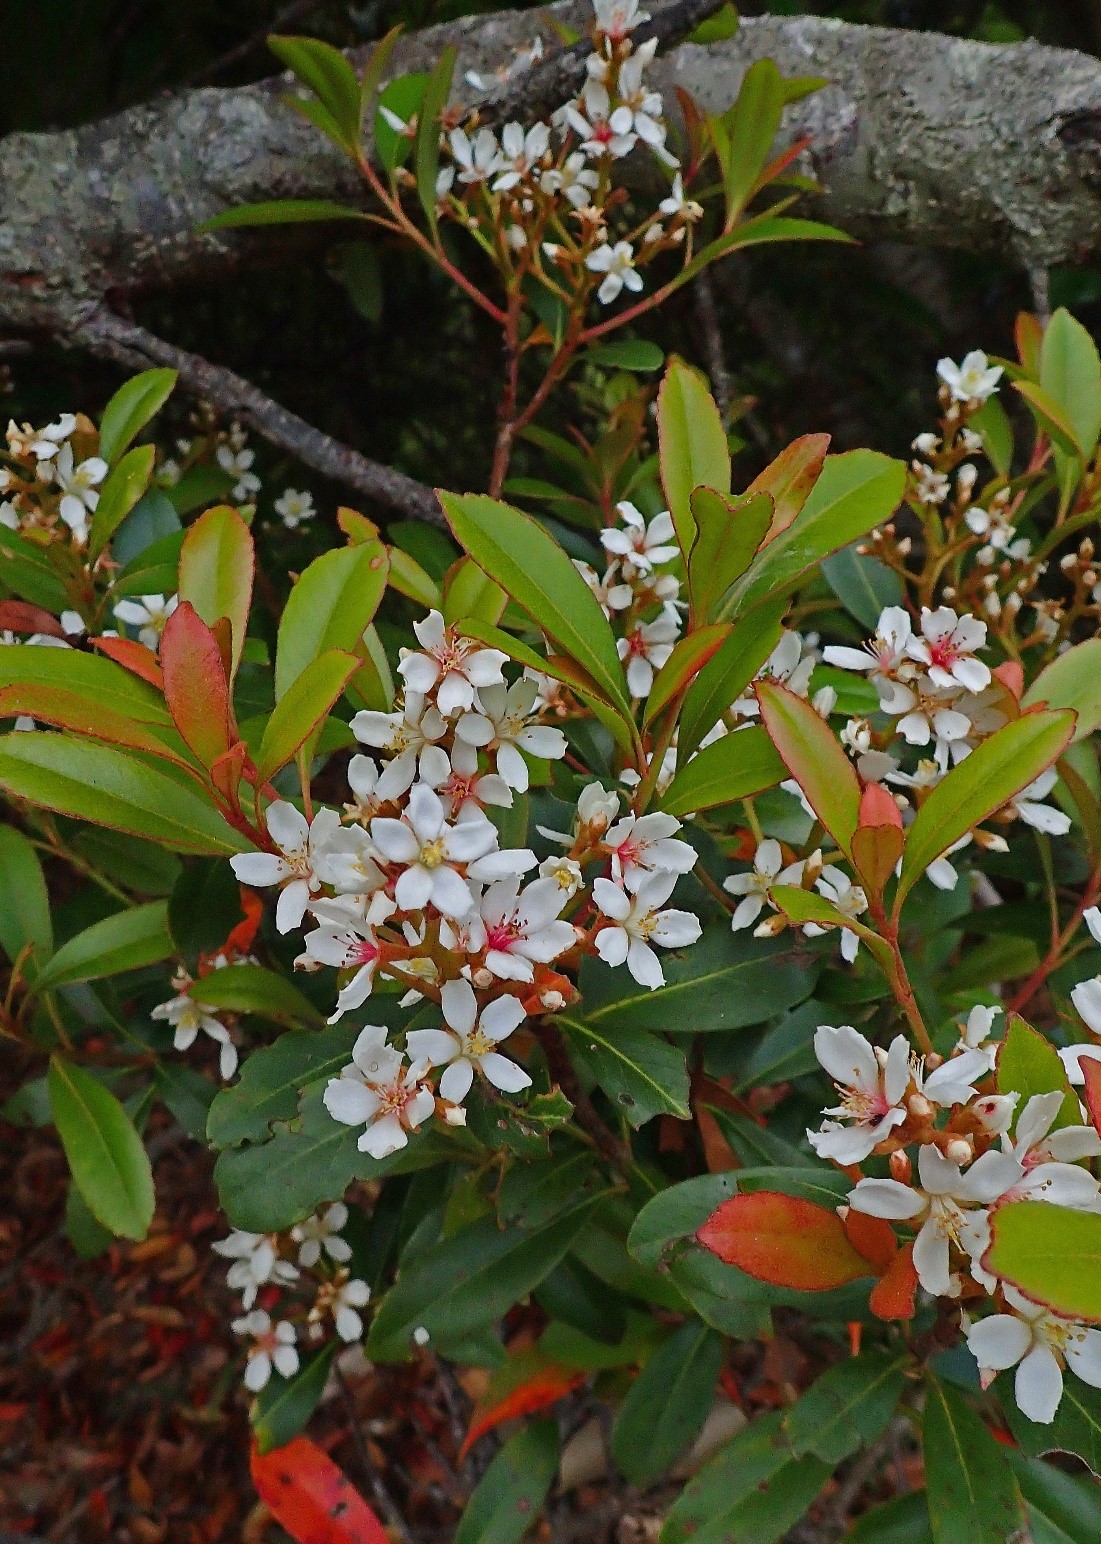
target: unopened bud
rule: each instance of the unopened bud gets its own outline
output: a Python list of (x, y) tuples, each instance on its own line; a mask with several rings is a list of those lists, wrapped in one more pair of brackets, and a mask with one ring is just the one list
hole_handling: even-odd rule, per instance
[(923, 1095), (915, 1092), (907, 1101), (907, 1109), (915, 1118), (928, 1120), (932, 1117), (934, 1108), (931, 1102)]
[(540, 994), (540, 1005), (549, 1012), (558, 1012), (565, 1006), (566, 1000), (563, 994), (556, 990), (547, 990)]
[(912, 1177), (912, 1163), (907, 1153), (900, 1148), (891, 1154), (889, 1160), (889, 1169), (892, 1180), (904, 1184), (909, 1184)]
[(943, 1064), (944, 1059), (938, 1052), (932, 1051), (926, 1055), (926, 1068), (929, 1070), (934, 1070)]
[(486, 989), (493, 985), (494, 979), (493, 973), (485, 967), (480, 967), (472, 972), (472, 982), (474, 986), (480, 989)]
[(415, 1344), (419, 1347), (424, 1347), (430, 1342), (430, 1333), (426, 1327), (422, 1326), (418, 1326), (413, 1330), (412, 1337)]
[(447, 1125), (464, 1127), (467, 1123), (467, 1113), (464, 1107), (460, 1105), (449, 1104), (444, 1111), (444, 1118)]
[(946, 1145), (945, 1155), (948, 1160), (960, 1166), (970, 1162), (973, 1155), (973, 1150), (971, 1144), (965, 1137), (955, 1137)]

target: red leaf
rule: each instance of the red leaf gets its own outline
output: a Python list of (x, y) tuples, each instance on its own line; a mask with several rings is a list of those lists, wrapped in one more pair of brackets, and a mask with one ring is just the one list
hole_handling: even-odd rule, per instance
[(763, 724), (780, 757), (804, 793), (812, 809), (846, 856), (851, 856), (853, 836), (858, 826), (862, 794), (857, 774), (834, 733), (810, 703), (777, 682), (761, 680), (755, 686)]
[(203, 764), (209, 767), (233, 744), (232, 720), (226, 675), (217, 638), (188, 601), (180, 603), (165, 625), (161, 642), (160, 656), (166, 701), (180, 735)]
[(0, 602), (0, 630), (43, 634), (62, 639), (66, 636), (58, 621), (51, 613), (40, 607), (24, 601), (9, 599)]
[(851, 1244), (875, 1269), (878, 1274), (888, 1271), (898, 1252), (898, 1244), (893, 1229), (886, 1220), (850, 1208), (844, 1220), (845, 1232)]
[(864, 788), (860, 800), (858, 824), (860, 829), (869, 828), (894, 827), (902, 831), (902, 820), (899, 808), (895, 800), (886, 788), (876, 783), (868, 783)]
[(460, 1464), (480, 1437), (501, 1423), (547, 1408), (585, 1382), (586, 1372), (548, 1361), (535, 1349), (517, 1355), (491, 1379), (487, 1392), (475, 1406), (469, 1427), (458, 1455)]
[(231, 957), (236, 953), (244, 954), (249, 951), (255, 939), (263, 915), (264, 905), (262, 898), (254, 891), (243, 885), (239, 887), (241, 906), (244, 915), (243, 920), (235, 925), (228, 935), (221, 951)]
[(1084, 1091), (1085, 1103), (1091, 1122), (1096, 1130), (1101, 1134), (1101, 1061), (1094, 1057), (1081, 1056), (1079, 1060), (1079, 1065), (1084, 1077), (1085, 1086)]
[(189, 763), (169, 748), (149, 726), (67, 688), (30, 682), (0, 688), (0, 718), (28, 715), (58, 728), (70, 730), (86, 737), (145, 752), (169, 761), (195, 774)]
[(891, 1264), (871, 1293), (869, 1303), (872, 1313), (884, 1320), (907, 1320), (913, 1318), (915, 1311), (915, 1297), (919, 1279), (913, 1264), (913, 1241), (908, 1241), (899, 1250)]
[(762, 546), (766, 546), (790, 526), (802, 508), (822, 469), (831, 437), (827, 434), (809, 434), (794, 441), (750, 484), (745, 496), (761, 492), (768, 492), (775, 501), (774, 517)]
[(155, 654), (142, 644), (134, 640), (98, 637), (91, 640), (94, 647), (162, 692), (164, 688), (163, 677)]
[(999, 665), (993, 670), (992, 674), (1011, 694), (1016, 701), (1020, 702), (1024, 688), (1024, 675), (1023, 668), (1017, 661), (1009, 660)]
[(278, 1523), (299, 1544), (391, 1544), (380, 1520), (343, 1473), (311, 1439), (299, 1436), (284, 1446), (262, 1455), (253, 1447), (250, 1457), (251, 1474), (258, 1494)]
[(826, 1290), (872, 1274), (869, 1263), (851, 1244), (841, 1221), (833, 1211), (803, 1199), (776, 1192), (762, 1191), (734, 1196), (720, 1205), (696, 1235), (699, 1242), (722, 1260), (772, 1285), (802, 1290)]

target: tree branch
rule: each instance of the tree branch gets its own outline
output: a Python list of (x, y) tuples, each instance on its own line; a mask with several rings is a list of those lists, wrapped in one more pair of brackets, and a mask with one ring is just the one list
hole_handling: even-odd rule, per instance
[(143, 370), (154, 364), (177, 369), (182, 382), (204, 400), (225, 413), (245, 421), (261, 435), (318, 472), (407, 517), (447, 527), (433, 489), (330, 438), (230, 370), (172, 345), (103, 307), (91, 305), (73, 319), (66, 331), (66, 339), (127, 368)]

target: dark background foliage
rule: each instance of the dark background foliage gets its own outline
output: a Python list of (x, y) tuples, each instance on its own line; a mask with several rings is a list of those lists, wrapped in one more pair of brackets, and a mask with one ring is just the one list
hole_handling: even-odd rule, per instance
[[(197, 287), (142, 303), (137, 318), (166, 338), (232, 367), (339, 439), (433, 484), (480, 488), (485, 482), (500, 372), (496, 340), (445, 280), (405, 250), (377, 246), (366, 275), (361, 251), (336, 245), (326, 254), (283, 264), (217, 288)], [(1013, 315), (1034, 301), (1024, 277), (990, 261), (879, 245), (861, 248), (779, 248), (734, 260), (714, 276), (746, 475), (794, 434), (829, 429), (839, 448), (863, 442), (898, 454), (931, 415), (933, 367), (938, 356), (981, 346), (992, 352), (1008, 351)], [(346, 46), (375, 38), (397, 20), (412, 28), (492, 5), (481, 0), (290, 0), (194, 0), (185, 8), (170, 0), (6, 0), (6, 36), (25, 43), (0, 55), (0, 131), (66, 128), (180, 87), (235, 85), (273, 73), (265, 38), (271, 30), (306, 32)], [(1101, 51), (1101, 0), (857, 0), (829, 7), (774, 0), (742, 9), (788, 14), (814, 11), (851, 20), (1009, 41), (1026, 37), (1090, 51)], [(38, 422), (63, 408), (98, 409), (118, 382), (117, 372), (82, 355), (42, 346), (12, 370), (0, 408)], [(1094, 331), (1101, 322), (1101, 271), (1057, 271), (1050, 276), (1052, 304), (1069, 303)], [(662, 346), (702, 359), (698, 320), (687, 296), (646, 326)], [(266, 487), (313, 485), (324, 506), (343, 496), (264, 448), (261, 457)], [(176, 403), (176, 429), (186, 429), (187, 404)], [(559, 412), (577, 418), (578, 405), (560, 399)]]

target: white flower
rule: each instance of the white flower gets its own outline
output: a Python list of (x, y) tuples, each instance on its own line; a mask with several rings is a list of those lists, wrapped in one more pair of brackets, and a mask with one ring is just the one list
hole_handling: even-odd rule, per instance
[(1094, 906), (1085, 910), (1083, 918), (1091, 935), (1095, 942), (1101, 944), (1101, 908)]
[(356, 1277), (341, 1284), (331, 1295), (329, 1303), (337, 1333), (340, 1339), (348, 1344), (362, 1339), (364, 1327), (362, 1318), (357, 1310), (367, 1305), (371, 1295), (370, 1288), (366, 1282)]
[(649, 89), (643, 82), (643, 72), (656, 54), (657, 39), (650, 39), (621, 65), (618, 81), (618, 93), (622, 103), (631, 113), (631, 131), (671, 164), (676, 165), (676, 161), (665, 152), (666, 127), (662, 120), (663, 103), (660, 93)]
[(651, 19), (650, 14), (639, 9), (639, 0), (593, 0), (596, 28), (613, 42), (620, 42), (636, 27)]
[(987, 1072), (993, 1072), (996, 1062), (996, 1048), (986, 1045), (997, 1018), (1002, 1012), (1002, 1008), (977, 1005), (971, 1009), (958, 1041), (958, 1049), (969, 1050), (981, 1049), (987, 1060)]
[[(815, 887), (845, 916), (855, 919), (867, 910), (867, 899), (862, 888), (853, 884), (847, 875), (834, 865), (825, 865)], [(851, 963), (855, 960), (859, 945), (858, 935), (850, 929), (841, 928), (841, 955), (846, 962)]]
[(666, 948), (679, 948), (694, 943), (700, 936), (702, 929), (698, 918), (690, 912), (675, 909), (661, 910), (664, 901), (668, 899), (679, 877), (676, 873), (658, 873), (645, 880), (634, 895), (609, 880), (597, 878), (593, 887), (594, 899), (600, 911), (613, 925), (601, 929), (595, 939), (597, 951), (606, 964), (614, 967), (626, 963), (629, 972), (639, 984), (654, 989), (664, 984), (664, 972), (651, 943)]
[(621, 660), (625, 661), (627, 685), (633, 698), (644, 699), (652, 689), (655, 673), (669, 659), (680, 630), (679, 620), (672, 608), (666, 606), (656, 619), (649, 623), (637, 622), (627, 636), (617, 640), (617, 649)]
[(850, 1026), (819, 1026), (814, 1036), (815, 1055), (836, 1084), (842, 1099), (839, 1105), (822, 1112), (839, 1120), (825, 1120), (819, 1132), (808, 1131), (808, 1139), (819, 1156), (844, 1166), (862, 1162), (891, 1131), (906, 1119), (906, 1110), (900, 1106), (911, 1078), (910, 1047), (903, 1036), (896, 1036), (887, 1052), (873, 1046)]
[(492, 169), (499, 174), (491, 187), (494, 193), (510, 191), (532, 174), (547, 151), (550, 143), (550, 126), (543, 122), (537, 122), (525, 132), (523, 125), (515, 121), (505, 124), (501, 133), (501, 151)]
[(650, 574), (655, 566), (668, 562), (678, 556), (679, 548), (675, 540), (673, 520), (668, 511), (662, 511), (647, 524), (645, 518), (632, 502), (622, 501), (615, 507), (623, 523), (618, 527), (605, 528), (600, 534), (601, 543), (608, 553), (615, 557), (628, 560), (631, 567), (640, 574)]
[(472, 1086), (475, 1069), (481, 1072), (494, 1087), (505, 1092), (515, 1093), (531, 1085), (531, 1078), (523, 1069), (499, 1053), (496, 1046), (511, 1034), (527, 1016), (521, 1000), (511, 994), (498, 997), (483, 1008), (479, 1018), (477, 998), (469, 982), (461, 978), (445, 983), (441, 990), (442, 1011), (449, 1030), (439, 1028), (410, 1031), (406, 1039), (410, 1057), (445, 1069), (439, 1084), (440, 1097), (454, 1104), (461, 1103)]
[(268, 1384), (273, 1368), (284, 1378), (290, 1378), (298, 1371), (299, 1359), (295, 1346), (296, 1334), (294, 1326), (286, 1321), (280, 1321), (273, 1326), (269, 1314), (259, 1309), (255, 1309), (233, 1322), (231, 1326), (235, 1333), (252, 1337), (254, 1343), (248, 1352), (244, 1383), (250, 1392), (258, 1393)]
[(1051, 1128), (1062, 1110), (1064, 1095), (1057, 1091), (1031, 1096), (1019, 1115), (1013, 1140), (1006, 1135), (1002, 1137), (1003, 1151), (1011, 1153), (1024, 1170), (1023, 1176), (1006, 1195), (1006, 1199), (1034, 1199), (1069, 1208), (1097, 1211), (1101, 1187), (1087, 1169), (1080, 1166), (1080, 1160), (1101, 1155), (1101, 1138), (1092, 1126), (1069, 1125), (1052, 1132)]
[(610, 852), (613, 879), (634, 893), (652, 874), (669, 872), (680, 874), (690, 871), (696, 863), (696, 850), (687, 842), (675, 839), (674, 833), (681, 829), (681, 823), (672, 816), (660, 813), (652, 813), (639, 817), (627, 815), (608, 830), (603, 842)]
[[(781, 634), (779, 641), (767, 660), (755, 676), (754, 681), (771, 680), (786, 684), (789, 690), (801, 697), (807, 697), (810, 680), (817, 658), (814, 648), (809, 646), (798, 632), (785, 629)], [(756, 695), (750, 690), (732, 704), (731, 711), (741, 717), (758, 717), (760, 709)]]
[(948, 477), (922, 462), (914, 461), (911, 465), (914, 481), (914, 492), (920, 503), (937, 506), (947, 498), (950, 488)]
[(926, 666), (930, 680), (935, 687), (946, 690), (962, 687), (969, 692), (979, 692), (990, 684), (991, 672), (986, 665), (974, 657), (976, 650), (986, 643), (987, 625), (969, 614), (958, 616), (950, 607), (942, 606), (935, 611), (923, 606), (921, 616), (921, 637), (912, 637), (906, 647), (910, 658)]
[(891, 606), (881, 612), (874, 637), (860, 649), (831, 645), (824, 648), (823, 657), (825, 663), (849, 670), (867, 672), (879, 691), (882, 705), (889, 711), (888, 703), (894, 690), (892, 678), (907, 659), (912, 636), (910, 617), (903, 607)]
[(259, 477), (250, 470), (255, 458), (255, 452), (246, 448), (234, 448), (227, 444), (217, 446), (216, 457), (219, 466), (236, 480), (231, 494), (235, 501), (241, 502), (260, 490), (261, 484)]
[(421, 1085), (426, 1067), (416, 1062), (403, 1071), (405, 1056), (386, 1042), (386, 1028), (368, 1024), (359, 1035), (352, 1050), (352, 1063), (343, 1068), (339, 1077), (329, 1080), (323, 1097), (326, 1108), (337, 1122), (366, 1126), (358, 1141), (358, 1149), (380, 1159), (407, 1146), (409, 1130), (415, 1130), (435, 1112), (432, 1093)]
[[(954, 746), (965, 751), (967, 738), (972, 729), (971, 721), (959, 706), (949, 706), (945, 699), (932, 691), (919, 694), (898, 683), (889, 707), (881, 702), (885, 711), (902, 714), (897, 724), (898, 731), (909, 744), (923, 746), (934, 741), (934, 759), (943, 772)], [(901, 782), (901, 778), (895, 777), (892, 781)]]
[(343, 1202), (334, 1202), (321, 1213), (316, 1213), (291, 1228), (291, 1239), (300, 1245), (298, 1257), (299, 1266), (308, 1268), (317, 1264), (323, 1251), (336, 1263), (345, 1263), (351, 1258), (352, 1250), (346, 1240), (339, 1236), (348, 1219), (348, 1209)]
[(659, 212), (671, 218), (679, 216), (687, 222), (693, 223), (701, 218), (704, 212), (700, 204), (685, 197), (681, 173), (678, 171), (674, 177), (670, 194), (658, 204)]
[(52, 468), (54, 477), (63, 494), (58, 508), (61, 517), (70, 528), (78, 542), (86, 540), (88, 532), (88, 515), (96, 509), (99, 499), (98, 486), (107, 474), (108, 468), (106, 461), (99, 457), (90, 457), (75, 467), (72, 445), (66, 442), (59, 451)]
[(989, 1243), (990, 1233), (987, 1206), (1005, 1194), (1022, 1176), (1022, 1168), (1013, 1157), (991, 1150), (975, 1161), (965, 1174), (930, 1143), (918, 1149), (919, 1189), (891, 1179), (861, 1179), (847, 1198), (854, 1210), (891, 1220), (923, 1220), (914, 1244), (913, 1261), (922, 1288), (936, 1296), (957, 1296), (959, 1288), (950, 1268), (950, 1248), (957, 1247), (970, 1257), (973, 1275), (980, 1271), (979, 1279), (986, 1277), (979, 1262)]
[(599, 174), (588, 166), (584, 152), (576, 151), (567, 156), (561, 167), (543, 172), (540, 179), (541, 192), (550, 195), (561, 193), (575, 210), (590, 206), (592, 193), (599, 185)]
[(317, 865), (326, 845), (340, 829), (340, 819), (335, 811), (325, 808), (318, 810), (311, 825), (299, 810), (287, 801), (279, 800), (269, 806), (266, 813), (267, 832), (279, 849), (279, 853), (261, 852), (236, 855), (229, 859), (236, 878), (245, 885), (264, 887), (277, 884), (282, 886), (276, 910), (276, 924), (279, 933), (285, 933), (301, 925), (311, 896), (320, 886)]
[(634, 266), (634, 252), (630, 242), (621, 239), (613, 245), (605, 242), (586, 257), (585, 266), (593, 272), (606, 275), (597, 291), (597, 298), (600, 304), (609, 304), (616, 299), (624, 287), (633, 292), (642, 291), (643, 279)]
[(39, 462), (48, 461), (57, 455), (61, 445), (76, 429), (76, 415), (66, 412), (54, 423), (36, 431), (27, 423), (20, 428), (13, 420), (9, 420), (6, 438), (12, 455), (17, 456), (33, 455)]
[(288, 1286), (298, 1279), (299, 1270), (289, 1262), (279, 1260), (272, 1237), (235, 1229), (227, 1238), (212, 1243), (214, 1251), (234, 1261), (227, 1274), (227, 1283), (232, 1290), (241, 1291), (243, 1307), (247, 1310), (252, 1307), (260, 1287), (270, 1282)]
[[(477, 748), (457, 737), (452, 746), (450, 776), (437, 789), (450, 817), (467, 819), (484, 815), (484, 809), (487, 805), (510, 809), (514, 803), (512, 790), (507, 780), (496, 772), (481, 772)], [(507, 750), (515, 749), (508, 745)]]
[(567, 107), (565, 117), (569, 125), (580, 137), (583, 150), (592, 155), (620, 158), (630, 153), (637, 143), (637, 137), (632, 131), (633, 115), (630, 108), (621, 106), (612, 111), (607, 89), (602, 82), (589, 78), (578, 102)]
[(530, 982), (534, 976), (534, 963), (549, 963), (575, 944), (576, 934), (572, 924), (558, 919), (568, 897), (556, 878), (539, 878), (520, 891), (517, 880), (499, 882), (490, 886), (480, 901), (480, 918), (484, 931), (485, 966), (497, 978)]
[(288, 487), (274, 503), (275, 512), (279, 515), (285, 527), (292, 530), (302, 523), (312, 518), (316, 514), (312, 494), (307, 491), (299, 491)]
[(452, 155), (459, 167), (458, 182), (469, 185), (486, 181), (496, 167), (498, 155), (498, 146), (494, 134), (487, 128), (480, 129), (472, 140), (463, 129), (457, 128), (451, 132), (449, 142)]
[(1069, 831), (1071, 824), (1070, 818), (1062, 811), (1042, 802), (1053, 789), (1058, 779), (1056, 768), (1050, 767), (1011, 801), (1006, 810), (1032, 827), (1050, 835), (1063, 836)]
[(155, 1006), (150, 1013), (151, 1019), (169, 1022), (175, 1030), (173, 1044), (177, 1051), (186, 1051), (194, 1043), (200, 1031), (206, 1034), (220, 1046), (219, 1064), (221, 1076), (225, 1079), (231, 1078), (237, 1067), (238, 1056), (225, 1025), (185, 991), (168, 1001)]
[(448, 824), (444, 806), (437, 793), (422, 784), (416, 784), (410, 792), (408, 806), (401, 819), (378, 817), (371, 822), (371, 837), (381, 854), (391, 862), (403, 866), (394, 889), (394, 898), (401, 910), (421, 910), (430, 903), (446, 917), (464, 918), (475, 904), (469, 888), (456, 865), (466, 866), (469, 877), (487, 882), (535, 865), (535, 855), (527, 851), (497, 852), (497, 831), (489, 821), (481, 817)]
[[(1059, 1049), (1059, 1055), (1062, 1061), (1070, 1083), (1074, 1086), (1084, 1086), (1085, 1079), (1080, 1063), (1084, 1059), (1101, 1059), (1101, 1045), (1085, 1043)], [(1101, 978), (1095, 978), (1099, 985), (1099, 994), (1101, 994)], [(1081, 1006), (1076, 1002), (1079, 1013), (1083, 1013)]]
[(478, 694), (478, 711), (465, 713), (457, 720), (455, 732), (457, 739), (473, 747), (493, 752), (497, 771), (511, 789), (525, 793), (529, 786), (529, 771), (522, 752), (545, 759), (561, 759), (567, 752), (565, 734), (553, 727), (529, 723), (538, 693), (537, 683), (522, 677), (508, 688), (503, 684), (480, 688)]
[(499, 650), (480, 647), (474, 641), (461, 637), (454, 628), (447, 627), (441, 612), (434, 610), (414, 625), (414, 631), (425, 652), (403, 650), (398, 669), (408, 689), (426, 694), (435, 690), (437, 707), (445, 718), (474, 706), (476, 688), (492, 686), (504, 682), (502, 668), (507, 656)]
[(964, 403), (971, 401), (984, 402), (998, 389), (998, 383), (1003, 373), (1002, 366), (990, 366), (987, 355), (980, 350), (972, 350), (966, 354), (961, 364), (957, 365), (948, 357), (941, 358), (937, 365), (937, 375), (950, 390), (953, 400)]
[(758, 845), (754, 858), (754, 868), (749, 872), (730, 876), (723, 881), (723, 888), (730, 894), (742, 897), (731, 918), (732, 930), (739, 930), (750, 925), (757, 920), (766, 902), (770, 901), (772, 887), (776, 884), (799, 884), (802, 877), (803, 865), (797, 862), (782, 871), (783, 858), (779, 843), (771, 838), (767, 838)]
[(371, 994), (381, 949), (372, 924), (383, 908), (377, 902), (384, 902), (386, 910), (392, 911), (395, 905), (384, 896), (372, 898), (369, 917), (365, 917), (341, 902), (350, 898), (341, 897), (339, 901), (314, 903), (313, 911), (322, 925), (304, 937), (306, 955), (303, 963), (316, 962), (342, 969), (353, 969), (356, 973), (338, 994), (335, 1011), (328, 1022), (335, 1023), (349, 1010), (360, 1006)]
[(565, 900), (571, 899), (583, 885), (583, 876), (581, 867), (575, 860), (564, 856), (550, 856), (539, 864), (539, 876), (553, 880), (559, 888)]
[(158, 648), (165, 624), (178, 606), (178, 595), (167, 598), (163, 595), (155, 594), (119, 600), (112, 609), (116, 619), (129, 627), (137, 628), (139, 641), (155, 652)]
[(965, 1103), (974, 1098), (977, 1092), (973, 1084), (991, 1071), (992, 1059), (989, 1051), (979, 1047), (966, 1049), (948, 1058), (933, 1070), (926, 1073), (923, 1066), (916, 1069), (916, 1081), (919, 1092), (932, 1102), (942, 1107)]
[(1064, 1364), (1088, 1385), (1101, 1388), (1101, 1330), (1057, 1316), (1005, 1283), (1002, 1288), (1008, 1306), (1015, 1311), (991, 1315), (966, 1328), (967, 1344), (980, 1368), (983, 1385), (987, 1386), (997, 1372), (1016, 1366), (1014, 1397), (1019, 1409), (1029, 1419), (1045, 1425), (1052, 1422), (1062, 1397)]
[[(440, 712), (420, 691), (406, 690), (401, 708), (391, 714), (375, 710), (362, 710), (354, 715), (350, 727), (360, 742), (390, 753), (392, 759), (378, 780), (380, 786), (369, 791), (381, 799), (394, 800), (407, 791), (417, 776), (431, 787), (439, 787), (452, 771), (446, 752), (436, 743), (446, 735), (447, 725)], [(357, 775), (367, 778), (367, 768), (357, 768)], [(350, 779), (356, 760), (349, 767)]]
[[(1101, 976), (1097, 976), (1079, 983), (1072, 989), (1071, 996), (1072, 1003), (1089, 1029), (1095, 1033), (1101, 1033)], [(1092, 1052), (1094, 1047), (1071, 1047), (1075, 1051), (1082, 1050)], [(1096, 1047), (1097, 1053), (1101, 1057), (1101, 1047)], [(1077, 1081), (1082, 1081), (1080, 1076)]]

